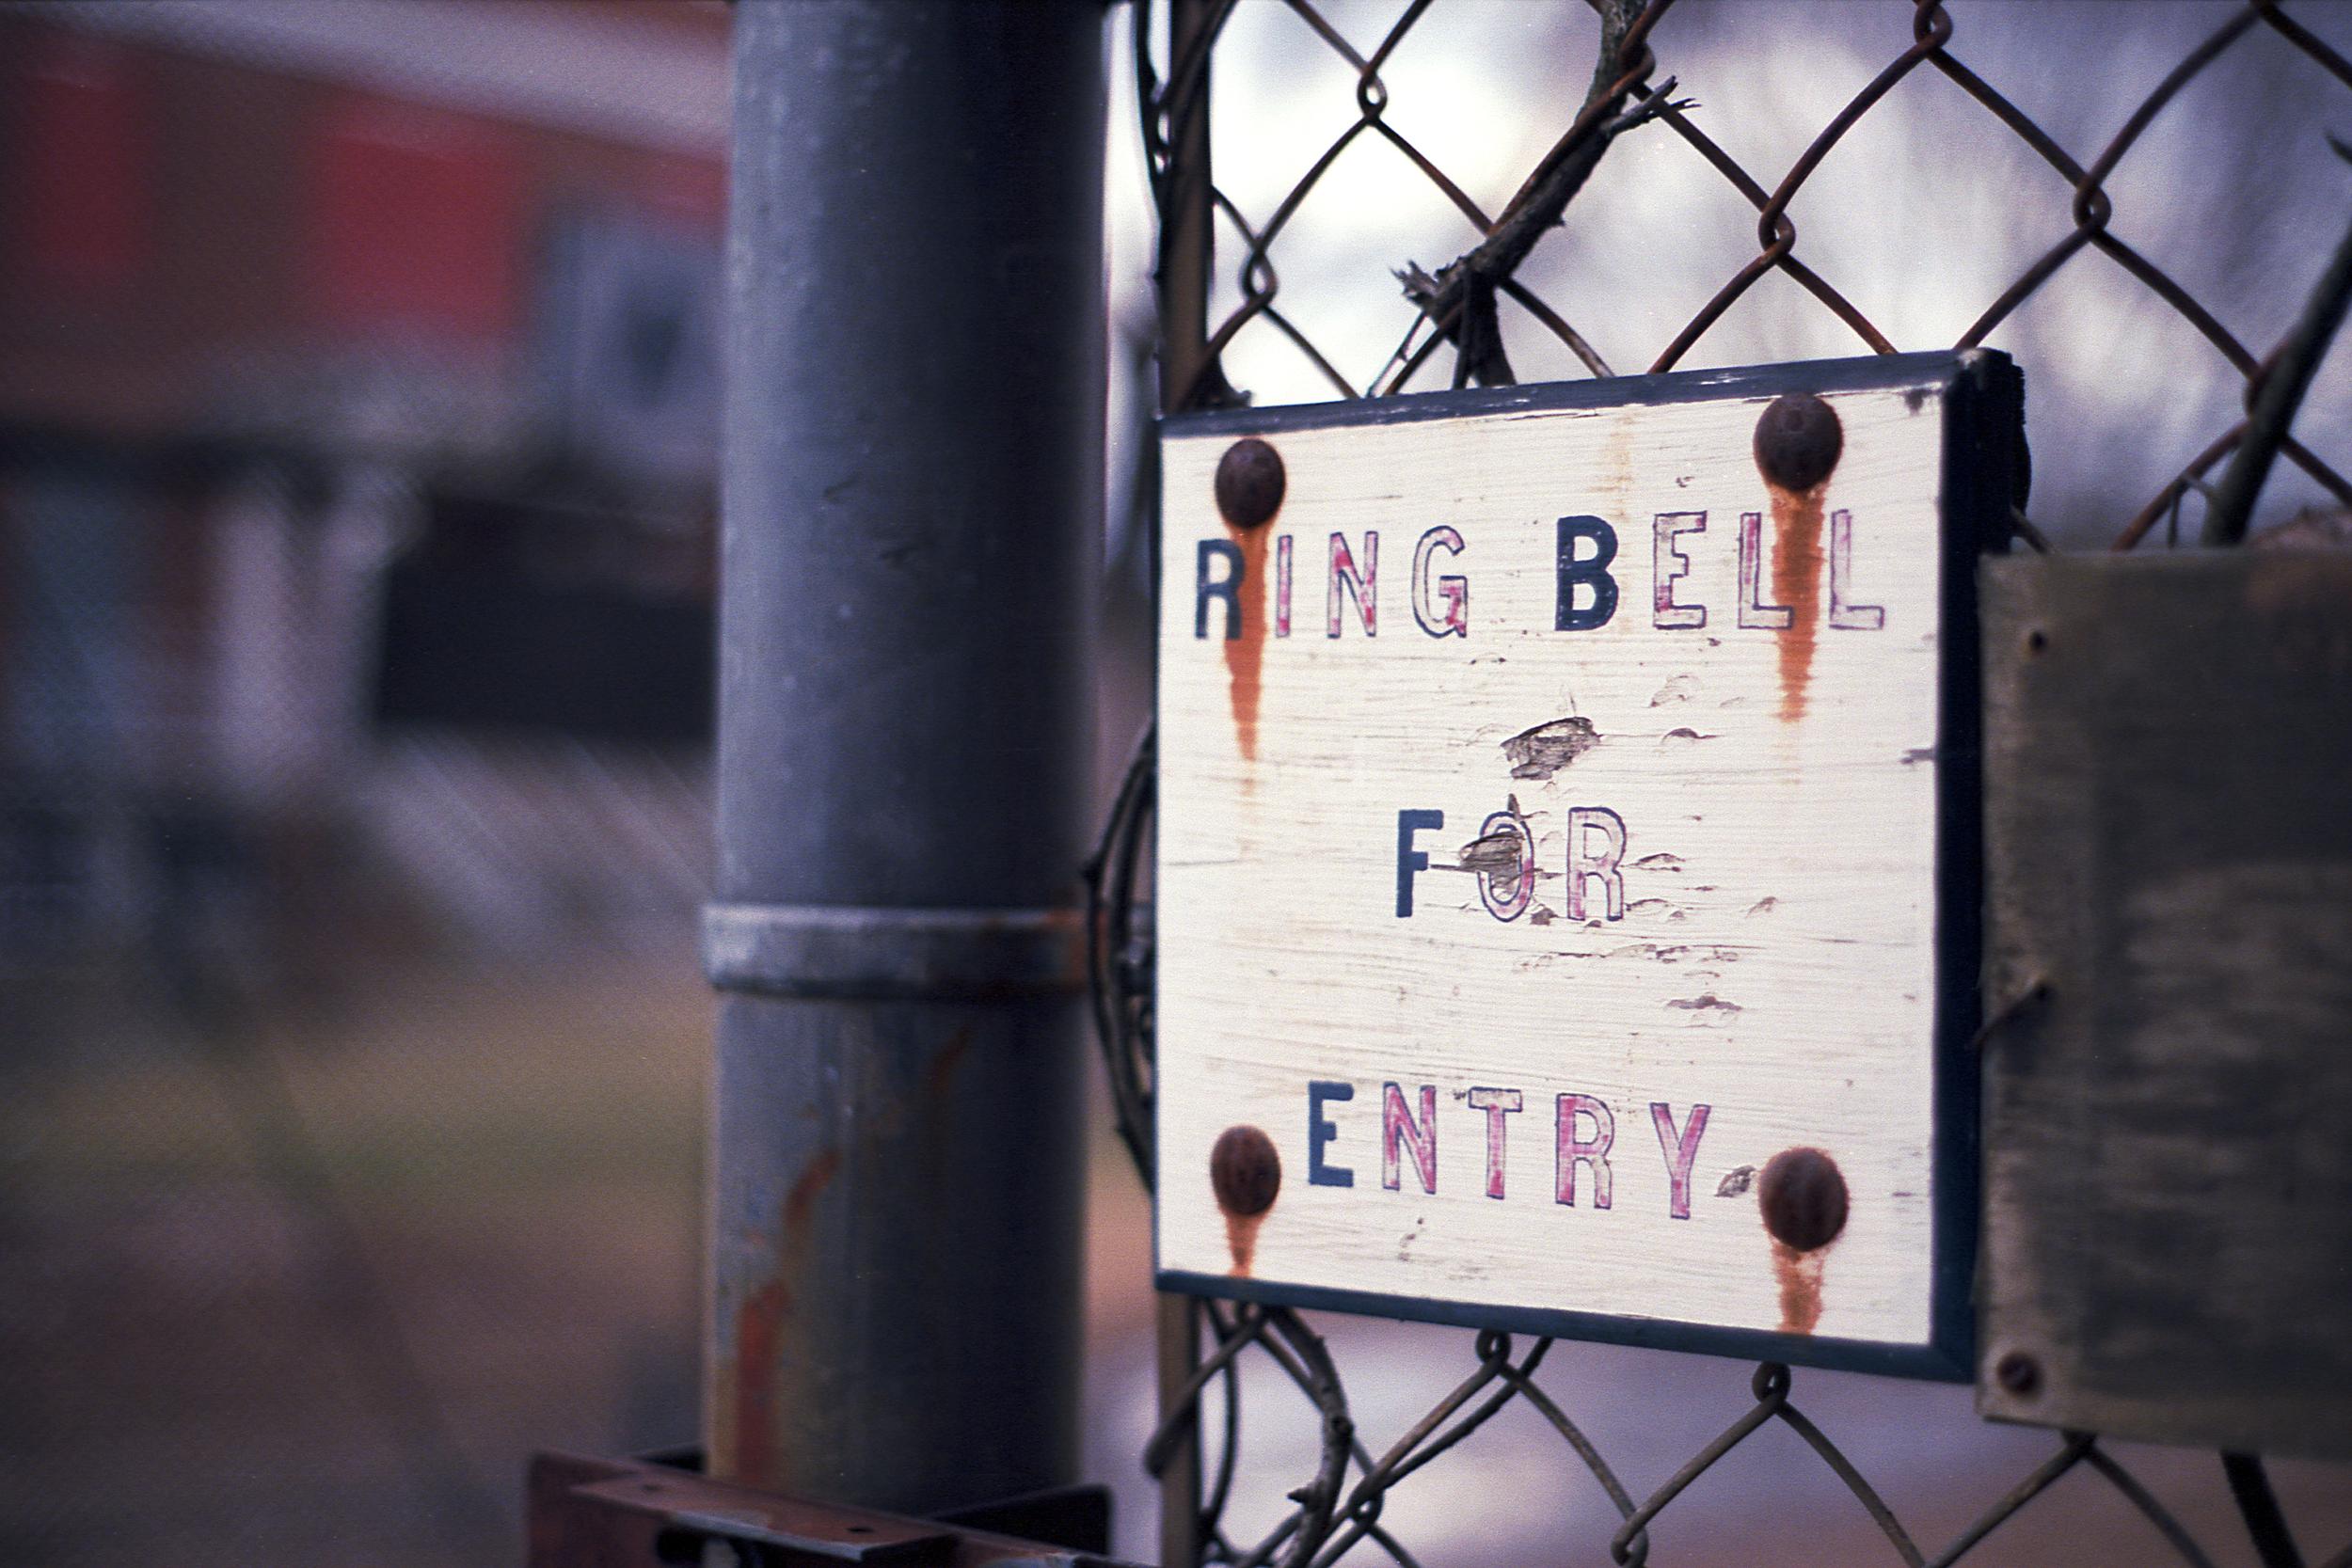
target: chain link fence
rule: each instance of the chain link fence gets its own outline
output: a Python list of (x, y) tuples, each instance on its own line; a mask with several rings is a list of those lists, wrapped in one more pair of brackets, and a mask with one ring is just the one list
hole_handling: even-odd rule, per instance
[[(1899, 0), (1804, 7), (1601, 0), (1487, 10), (1437, 40), (1475, 0), (1356, 5), (1308, 0), (1135, 0), (1133, 72), (1158, 233), (1154, 280), (1163, 409), (1360, 396), (1575, 374), (1979, 344), (2010, 348), (2032, 376), (2041, 493), (2019, 515), (2028, 544), (2179, 542), (2185, 522), (2224, 542), (2298, 505), (2330, 530), (2352, 506), (2344, 369), (2323, 364), (2351, 283), (2340, 241), (2352, 177), (2328, 153), (2326, 127), (2352, 115), (2344, 14), (2261, 0), (2242, 4), (2026, 7)], [(1162, 1421), (1143, 1458), (1166, 1489), (1168, 1560), (1321, 1568), (1354, 1555), (1419, 1562), (1385, 1511), (1394, 1490), (1516, 1406), (1531, 1409), (1606, 1497), (1616, 1524), (1602, 1544), (1615, 1564), (1645, 1563), (1690, 1486), (1769, 1427), (1786, 1427), (1859, 1503), (1895, 1562), (1959, 1562), (2074, 1470), (2096, 1475), (2149, 1528), (2150, 1554), (2201, 1567), (2223, 1560), (2094, 1433), (2058, 1433), (2048, 1454), (1945, 1541), (1915, 1536), (1849, 1451), (1801, 1409), (1788, 1368), (1764, 1363), (1716, 1435), (1645, 1495), (1536, 1376), (1553, 1341), (1476, 1333), (1460, 1381), (1382, 1449), (1359, 1431), (1338, 1357), (1316, 1328), (1290, 1309), (1200, 1302), (1162, 1314)], [(1105, 1051), (1120, 1134), (1150, 1181), (1152, 1075), (1150, 857), (1155, 768), (1147, 732), (1089, 869), (1094, 1022)], [(1232, 1504), (1245, 1468), (1244, 1375), (1295, 1387), (1318, 1457), (1270, 1525), (1245, 1529)], [(2247, 1544), (2265, 1568), (2304, 1561), (2259, 1457), (2221, 1456)], [(1455, 177), (1468, 129), (1545, 125), (1506, 200), (1481, 200), (1502, 160), (1473, 150), (1483, 173)], [(1459, 230), (1459, 250), (1435, 270), (1367, 245), (1448, 243), (1430, 208)], [(2285, 461), (2261, 515), (2252, 500), (2273, 455)], [(1533, 60), (1540, 81), (1516, 98), (1502, 84)], [(1417, 1329), (1435, 1358), (1461, 1331)], [(1211, 95), (1213, 66), (1246, 84)], [(1376, 220), (1419, 210), (1420, 228)]]

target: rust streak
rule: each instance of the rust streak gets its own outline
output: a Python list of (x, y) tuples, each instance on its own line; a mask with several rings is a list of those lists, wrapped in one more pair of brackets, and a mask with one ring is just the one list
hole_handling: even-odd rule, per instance
[(776, 1419), (781, 1402), (773, 1386), (784, 1338), (783, 1323), (790, 1314), (790, 1294), (782, 1280), (771, 1280), (747, 1295), (739, 1309), (736, 1328), (731, 1442), (721, 1442), (722, 1475), (755, 1481), (774, 1474), (776, 1458)]
[(1255, 762), (1266, 630), (1266, 562), (1270, 530), (1263, 526), (1243, 528), (1228, 523), (1227, 531), (1242, 553), (1243, 570), (1237, 595), (1239, 635), (1222, 642), (1230, 677), (1230, 702), (1238, 748), (1244, 760)]
[(1243, 1216), (1228, 1213), (1225, 1217), (1230, 1254), (1233, 1263), (1229, 1272), (1229, 1277), (1247, 1278), (1251, 1273), (1257, 1237), (1264, 1219), (1263, 1214)]
[(1776, 1239), (1772, 1243), (1774, 1269), (1779, 1288), (1782, 1333), (1812, 1334), (1822, 1312), (1822, 1280), (1825, 1258), (1821, 1252), (1804, 1253)]
[(785, 1245), (797, 1255), (805, 1243), (815, 1203), (837, 1174), (842, 1163), (842, 1154), (837, 1148), (828, 1148), (813, 1158), (788, 1191), (783, 1209)]
[(955, 1073), (973, 1042), (973, 1025), (965, 1024), (956, 1030), (933, 1058), (925, 1073), (925, 1095), (928, 1101), (935, 1102), (945, 1100), (951, 1088)]
[(805, 1272), (817, 1202), (840, 1170), (843, 1156), (837, 1148), (827, 1148), (812, 1159), (790, 1187), (782, 1205), (773, 1274), (746, 1294), (737, 1311), (732, 1377), (722, 1376), (720, 1400), (720, 1441), (714, 1445), (718, 1474), (773, 1485), (780, 1461), (778, 1426), (792, 1400), (778, 1382), (788, 1375), (787, 1353), (795, 1302), (790, 1284)]
[(1779, 717), (1789, 723), (1803, 719), (1821, 615), (1823, 483), (1800, 493), (1776, 484), (1770, 486), (1774, 531), (1772, 570), (1773, 602), (1790, 610), (1790, 626), (1778, 636), (1779, 676), (1782, 694)]

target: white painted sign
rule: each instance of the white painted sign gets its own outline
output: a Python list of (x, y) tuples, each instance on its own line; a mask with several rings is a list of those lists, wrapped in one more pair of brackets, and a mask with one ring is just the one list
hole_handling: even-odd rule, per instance
[(2015, 371), (1998, 355), (1970, 352), (1181, 418), (1164, 430), (1157, 912), (1158, 1250), (1164, 1286), (1198, 1292), (1940, 1375), (1963, 1375), (1975, 1177), (1971, 1145), (1977, 933), (1974, 558), (2006, 535), (2020, 416)]

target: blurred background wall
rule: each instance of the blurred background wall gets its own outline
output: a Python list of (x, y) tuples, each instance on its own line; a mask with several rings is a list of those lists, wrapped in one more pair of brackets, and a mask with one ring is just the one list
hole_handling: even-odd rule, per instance
[(706, 999), (691, 932), (707, 884), (717, 396), (729, 18), (720, 3), (189, 2), (0, 7), (0, 1560), (372, 1563), (511, 1561), (517, 1554), (521, 1457), (542, 1444), (615, 1452), (691, 1440)]
[[(0, 12), (0, 965), (207, 944), (247, 964), (332, 963), (358, 877), (371, 888), (368, 936), (431, 933), (528, 943), (570, 920), (689, 909), (701, 892), (701, 761), (707, 743), (726, 16), (717, 5), (194, 4), (38, 7)], [(564, 825), (585, 804), (613, 822), (621, 853), (574, 856)]]

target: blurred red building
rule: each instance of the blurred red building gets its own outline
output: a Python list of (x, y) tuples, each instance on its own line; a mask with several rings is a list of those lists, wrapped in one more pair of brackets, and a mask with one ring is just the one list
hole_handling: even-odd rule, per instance
[(707, 736), (728, 21), (718, 0), (104, 0), (0, 8), (0, 956), (125, 942), (231, 905), (269, 906), (289, 870), (335, 846), (394, 866), (463, 922), (527, 926), (548, 915), (546, 882), (588, 802), (623, 818), (617, 839), (653, 845), (671, 901), (691, 900), (698, 875), (696, 747)]

